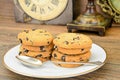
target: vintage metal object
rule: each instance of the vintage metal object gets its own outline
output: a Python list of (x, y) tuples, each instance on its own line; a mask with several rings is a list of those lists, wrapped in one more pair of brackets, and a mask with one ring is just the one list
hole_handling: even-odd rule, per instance
[(113, 16), (113, 19), (115, 23), (120, 23), (120, 0), (97, 0), (97, 4), (101, 6), (99, 7), (101, 7), (103, 11), (112, 16)]
[[(15, 18), (17, 22), (33, 23), (44, 24), (66, 24), (67, 22), (71, 22), (72, 20), (73, 15), (72, 12), (72, 0), (14, 0), (15, 6)], [(67, 13), (69, 12), (70, 14)]]
[(105, 30), (111, 25), (109, 25), (111, 21), (111, 19), (108, 19), (103, 16), (96, 11), (96, 7), (94, 3), (94, 0), (88, 0), (88, 5), (87, 3), (86, 9), (84, 13), (79, 15), (76, 20), (75, 20), (71, 23), (69, 23), (67, 24), (68, 32), (72, 32), (72, 29), (83, 30), (94, 31), (96, 31), (100, 34), (98, 35), (104, 36), (105, 34)]

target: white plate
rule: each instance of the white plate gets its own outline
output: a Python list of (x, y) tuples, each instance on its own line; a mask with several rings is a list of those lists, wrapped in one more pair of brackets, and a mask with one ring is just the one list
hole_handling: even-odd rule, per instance
[[(7, 52), (4, 56), (4, 63), (6, 67), (7, 68), (12, 71), (19, 74), (26, 76), (34, 77), (39, 78), (61, 78), (72, 77), (81, 75), (89, 73), (96, 70), (102, 66), (101, 64), (101, 66), (93, 65), (91, 66), (85, 65), (75, 68), (65, 68), (59, 67), (55, 65), (51, 62), (49, 61), (44, 63), (41, 67), (37, 68), (32, 68), (25, 66), (18, 61), (15, 56), (18, 55), (19, 51), (19, 49), (20, 45), (19, 45), (15, 47), (14, 47)], [(90, 59), (90, 61), (99, 61), (104, 62), (106, 58), (106, 53), (103, 48), (102, 48), (99, 46), (95, 44), (92, 44), (92, 50), (91, 48), (92, 55)]]

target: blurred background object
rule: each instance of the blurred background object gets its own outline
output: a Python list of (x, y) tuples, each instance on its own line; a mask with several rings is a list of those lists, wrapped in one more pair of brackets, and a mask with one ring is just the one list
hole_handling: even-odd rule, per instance
[(80, 13), (78, 16), (72, 23), (68, 24), (68, 32), (72, 32), (72, 29), (82, 30), (93, 31), (97, 31), (99, 34), (100, 35), (102, 36), (105, 35), (105, 29), (106, 29), (112, 25), (108, 25), (111, 23), (111, 18), (106, 17), (103, 15), (97, 12), (96, 9), (95, 0), (88, 0), (86, 7), (86, 9), (82, 12), (84, 13)]
[(41, 0), (14, 0), (15, 6), (14, 10), (15, 14), (15, 18), (16, 22), (30, 23), (43, 24), (57, 24), (64, 25), (69, 22), (71, 22), (73, 17), (73, 5), (72, 0), (43, 0), (45, 1)]
[(113, 17), (113, 21), (116, 23), (120, 23), (120, 0), (97, 0), (97, 4), (100, 6), (104, 13), (105, 12), (107, 14), (111, 15)]

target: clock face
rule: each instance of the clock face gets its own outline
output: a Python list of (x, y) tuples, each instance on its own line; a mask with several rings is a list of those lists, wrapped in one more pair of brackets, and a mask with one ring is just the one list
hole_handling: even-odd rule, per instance
[(44, 20), (42, 21), (53, 19), (60, 15), (64, 10), (66, 8), (68, 1), (69, 0), (18, 0), (18, 1), (20, 5), (24, 11), (26, 13), (33, 18), (39, 20)]

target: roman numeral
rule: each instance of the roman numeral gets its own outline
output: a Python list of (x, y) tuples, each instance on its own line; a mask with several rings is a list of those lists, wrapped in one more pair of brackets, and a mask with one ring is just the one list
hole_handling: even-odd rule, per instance
[(25, 0), (25, 4), (26, 4), (28, 8), (31, 3), (31, 0)]
[(48, 8), (50, 11), (53, 10), (53, 7), (48, 6)]
[(59, 2), (59, 0), (52, 0), (51, 3), (57, 6), (58, 6)]
[(45, 10), (42, 8), (40, 8), (40, 12), (41, 14), (45, 14)]
[(36, 5), (34, 3), (31, 9), (31, 11), (36, 12)]

